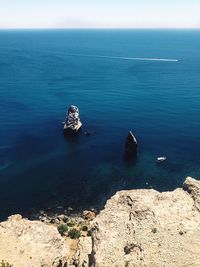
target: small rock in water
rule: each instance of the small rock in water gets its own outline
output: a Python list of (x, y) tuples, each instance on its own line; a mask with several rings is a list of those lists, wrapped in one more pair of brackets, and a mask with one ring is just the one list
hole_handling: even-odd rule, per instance
[(125, 148), (125, 158), (126, 160), (130, 160), (135, 158), (137, 154), (137, 142), (136, 138), (132, 132), (130, 130), (129, 133), (126, 139)]
[(87, 136), (89, 136), (95, 133), (95, 131), (86, 131), (83, 133)]
[(92, 134), (88, 131), (86, 131), (83, 133), (87, 136), (91, 135)]
[(67, 210), (68, 212), (72, 212), (73, 210), (73, 208), (72, 207), (68, 207)]
[(45, 211), (44, 210), (40, 210), (39, 213), (39, 214), (44, 215), (45, 213)]
[(59, 209), (63, 209), (63, 206), (58, 206), (55, 208)]

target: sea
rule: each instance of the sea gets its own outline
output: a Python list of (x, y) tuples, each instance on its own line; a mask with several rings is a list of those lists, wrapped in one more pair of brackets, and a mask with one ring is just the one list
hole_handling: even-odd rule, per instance
[[(116, 191), (134, 189), (154, 189), (162, 192), (180, 187), (187, 176), (200, 179), (200, 31), (196, 30), (0, 30), (0, 218), (4, 219), (11, 214), (20, 213), (27, 216), (42, 209), (52, 209), (60, 207), (71, 207), (75, 212), (88, 208), (102, 209), (106, 202)], [(64, 137), (63, 132), (63, 123), (68, 109), (71, 104), (78, 106), (83, 127), (82, 132), (74, 137)], [(128, 162), (124, 160), (125, 141), (130, 129), (135, 135), (138, 142), (138, 151), (136, 160)], [(158, 164), (155, 159), (160, 156), (168, 157), (164, 163)], [(89, 131), (90, 135), (84, 133)]]

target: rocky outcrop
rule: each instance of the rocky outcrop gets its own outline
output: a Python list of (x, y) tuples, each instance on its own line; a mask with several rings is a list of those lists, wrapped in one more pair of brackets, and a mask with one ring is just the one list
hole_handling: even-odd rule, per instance
[(0, 223), (0, 263), (3, 259), (5, 262), (9, 262), (13, 267), (41, 267), (39, 266), (48, 267), (60, 267), (64, 266), (67, 261), (69, 253), (69, 249), (67, 244), (64, 239), (58, 232), (56, 227), (52, 225), (47, 225), (41, 222), (37, 221), (30, 221), (26, 219), (22, 219), (21, 215), (15, 215), (10, 217), (9, 217), (7, 221)]
[(125, 148), (125, 159), (127, 160), (131, 160), (135, 158), (137, 154), (137, 141), (135, 136), (134, 135), (130, 130), (129, 133), (126, 139)]
[(57, 226), (42, 222), (25, 220), (19, 215), (12, 216), (5, 222), (0, 223), (0, 262), (3, 260), (13, 265), (13, 267), (60, 267), (64, 266), (83, 267), (187, 267), (200, 267), (200, 182), (192, 178), (188, 177), (183, 184), (183, 189), (179, 188), (171, 192), (166, 192), (160, 193), (154, 190), (131, 190), (117, 192), (112, 198), (108, 200), (104, 209), (94, 219), (95, 215), (85, 210), (85, 215), (94, 215), (87, 217), (85, 221), (77, 220), (76, 224), (63, 215), (58, 217), (59, 222), (70, 222), (73, 226), (68, 223), (68, 227), (74, 227), (80, 230), (81, 236), (79, 239), (70, 239), (70, 236), (63, 237), (58, 233)]
[(122, 267), (126, 266), (131, 267), (156, 267), (160, 266), (167, 267), (195, 267), (200, 266), (200, 214), (199, 210), (200, 188), (200, 182), (191, 178), (187, 178), (182, 189), (177, 189), (172, 192), (166, 192), (160, 193), (154, 190), (134, 190), (117, 192), (107, 203), (104, 210), (95, 218), (92, 236), (93, 242), (93, 266), (98, 267), (106, 267), (110, 266), (117, 267)]
[(194, 201), (195, 205), (195, 206), (198, 210), (199, 212), (200, 210), (200, 190), (199, 181), (196, 180), (190, 177), (187, 177), (183, 185), (183, 189), (187, 191), (192, 197)]
[(64, 125), (64, 133), (66, 134), (70, 134), (77, 133), (80, 129), (82, 125), (79, 115), (79, 110), (77, 106), (71, 105), (68, 110), (67, 116)]
[(88, 210), (84, 210), (83, 213), (83, 215), (82, 215), (85, 220), (87, 220), (92, 221), (96, 216), (95, 212), (93, 211)]

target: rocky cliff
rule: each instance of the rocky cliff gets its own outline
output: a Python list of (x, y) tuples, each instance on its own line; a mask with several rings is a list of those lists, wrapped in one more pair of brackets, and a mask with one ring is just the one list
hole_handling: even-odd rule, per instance
[(91, 226), (91, 236), (81, 236), (77, 241), (75, 249), (71, 249), (69, 238), (63, 237), (59, 234), (55, 226), (35, 221), (31, 221), (23, 219), (19, 215), (10, 217), (7, 221), (0, 224), (0, 261), (4, 260), (16, 267), (37, 267), (44, 266), (49, 267), (74, 266), (84, 267), (88, 266), (97, 267), (170, 267), (200, 267), (200, 181), (188, 177), (183, 185), (183, 189), (177, 189), (172, 192), (166, 192), (160, 193), (154, 190), (133, 190), (117, 192), (112, 198), (108, 200), (106, 206), (94, 220), (89, 222)]
[(38, 266), (48, 267), (52, 266), (53, 267), (58, 266), (62, 267), (67, 260), (69, 256), (69, 248), (63, 237), (58, 233), (57, 228), (52, 225), (47, 225), (39, 221), (30, 221), (26, 219), (22, 219), (21, 215), (16, 215), (9, 217), (7, 221), (0, 224), (0, 263), (3, 259), (14, 267), (40, 267)]
[(183, 185), (183, 189), (177, 189), (172, 192), (168, 192), (160, 193), (154, 190), (134, 190), (117, 192), (107, 203), (104, 210), (98, 215), (94, 222), (93, 239), (93, 253), (94, 265), (97, 267), (106, 267), (110, 266), (121, 267), (145, 266), (150, 267), (185, 267), (200, 266), (200, 182), (188, 177)]

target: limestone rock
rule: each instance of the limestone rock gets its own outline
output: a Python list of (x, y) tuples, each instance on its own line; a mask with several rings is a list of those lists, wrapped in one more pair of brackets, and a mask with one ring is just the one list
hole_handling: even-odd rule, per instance
[(93, 222), (93, 233), (92, 231), (93, 247), (92, 255), (93, 257), (93, 266), (98, 267), (106, 267), (110, 266), (117, 267), (122, 267), (126, 266), (131, 267), (181, 267), (185, 266), (196, 267), (200, 266), (200, 213), (198, 208), (200, 195), (200, 182), (188, 177), (184, 184), (184, 190), (179, 188), (171, 192), (166, 192), (160, 193), (154, 190), (134, 190), (117, 192), (107, 203), (105, 207), (95, 219)]
[(126, 160), (130, 160), (135, 158), (137, 153), (137, 142), (136, 138), (132, 132), (130, 130), (129, 133), (126, 139), (125, 148), (125, 158)]
[(14, 215), (9, 217), (7, 221), (0, 223), (0, 262), (3, 260), (12, 264), (13, 267), (41, 267), (39, 266), (48, 267), (62, 267), (67, 262), (69, 251), (69, 249), (64, 239), (58, 232), (56, 226), (48, 225), (39, 221), (30, 221), (26, 219), (22, 219), (21, 215)]
[(69, 134), (77, 133), (80, 129), (82, 125), (79, 115), (79, 110), (77, 106), (71, 105), (68, 110), (67, 116), (64, 125), (64, 133)]
[(93, 220), (96, 216), (95, 212), (88, 210), (84, 210), (83, 213), (83, 218), (86, 220)]
[(183, 185), (183, 189), (189, 192), (194, 200), (195, 207), (200, 211), (200, 190), (199, 181), (196, 180), (190, 177), (187, 177)]
[(77, 252), (75, 256), (75, 261), (74, 259), (75, 265), (75, 266), (80, 267), (86, 267), (91, 266), (92, 262), (91, 256), (92, 248), (92, 241), (91, 237), (80, 237), (79, 240)]

